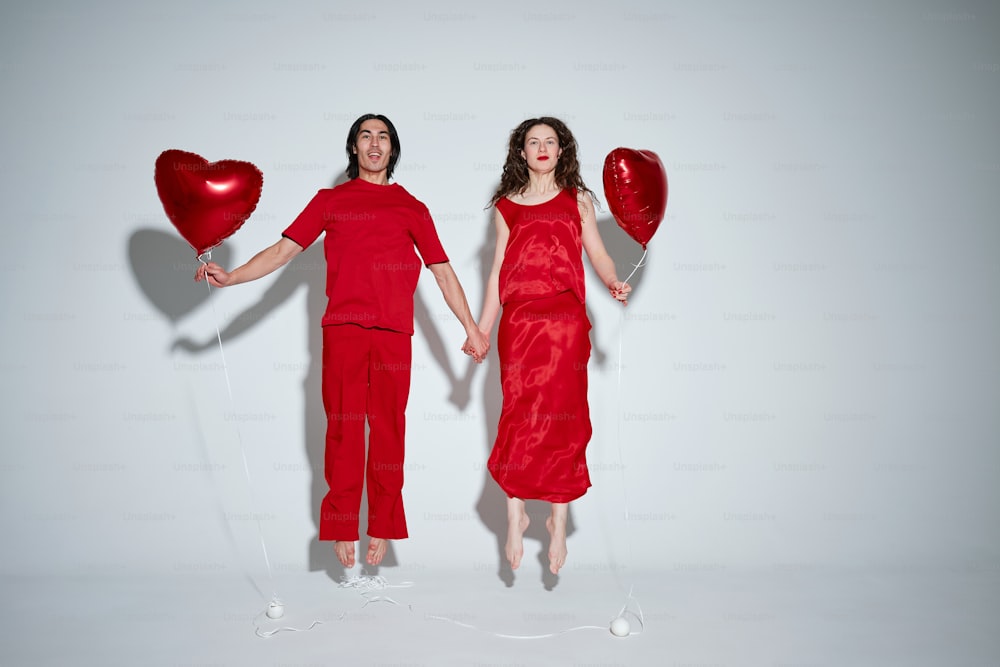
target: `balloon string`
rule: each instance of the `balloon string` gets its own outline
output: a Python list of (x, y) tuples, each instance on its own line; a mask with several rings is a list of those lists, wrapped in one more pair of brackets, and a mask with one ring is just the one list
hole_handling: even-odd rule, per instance
[[(281, 632), (298, 632), (307, 631), (324, 622), (320, 620), (315, 620), (307, 627), (303, 628), (299, 628), (288, 626), (283, 626), (272, 630), (266, 631), (261, 630), (258, 622), (260, 618), (266, 612), (261, 612), (253, 621), (255, 629), (255, 635), (262, 638), (268, 638)], [(337, 620), (343, 620), (343, 615)]]
[(644, 251), (639, 263), (635, 264), (633, 271), (629, 275), (623, 282), (627, 283), (636, 272), (638, 268), (644, 265), (646, 256), (648, 249), (644, 247)]
[[(412, 586), (412, 582), (404, 582), (400, 584), (390, 584), (383, 576), (362, 574), (351, 578), (344, 577), (339, 586), (343, 588), (353, 588), (359, 591), (364, 600), (363, 608), (374, 602), (386, 602), (393, 605), (402, 606), (400, 602), (388, 596), (382, 595), (373, 595), (374, 592), (388, 588), (406, 588)], [(447, 621), (459, 626), (490, 634), (496, 637), (512, 639), (538, 639), (554, 637), (566, 633), (584, 629), (595, 629), (605, 631), (609, 628), (601, 626), (578, 626), (557, 632), (538, 635), (513, 635), (494, 632), (444, 616), (429, 614), (425, 614), (425, 619)], [(406, 604), (409, 611), (414, 612), (413, 604)]]
[(630, 535), (629, 523), (630, 519), (626, 475), (621, 442), (622, 386), (622, 374), (623, 342), (625, 321), (624, 316), (624, 310), (622, 310), (620, 316), (618, 356), (616, 399), (618, 411), (616, 443), (618, 452), (619, 465), (622, 481), (622, 492), (626, 539), (629, 562), (633, 563), (633, 557)]
[[(267, 552), (260, 516), (255, 509), (253, 486), (244, 444), (238, 420), (234, 420), (247, 486), (251, 514), (254, 518), (257, 526), (263, 556), (269, 579), (273, 587), (274, 582), (272, 569)], [(216, 331), (224, 375), (231, 406), (235, 415), (236, 407), (223, 346), (214, 300), (210, 299), (216, 322)], [(211, 251), (198, 255), (197, 259), (205, 266), (204, 255), (211, 259)], [(251, 580), (261, 596), (265, 596), (251, 576)], [(205, 283), (211, 296), (211, 285), (206, 277)], [(277, 595), (272, 592), (272, 601), (278, 601)]]
[[(634, 564), (631, 536), (627, 478), (626, 477), (621, 435), (622, 423), (622, 391), (623, 345), (625, 320), (623, 308), (620, 317), (616, 398), (618, 416), (616, 441), (622, 484), (622, 493), (625, 528), (625, 536), (628, 564)], [(624, 617), (625, 612), (633, 598), (634, 585), (630, 585), (629, 591), (624, 605), (617, 616)], [(635, 601), (640, 613), (636, 616), (640, 626), (640, 634), (644, 629), (644, 618), (641, 608), (636, 599)], [(644, 249), (643, 257), (635, 268), (643, 265), (647, 253)]]
[[(644, 629), (644, 615), (637, 599), (633, 598), (633, 590), (634, 586), (630, 586), (629, 592), (625, 603), (617, 615), (617, 617), (625, 617), (626, 610), (638, 620), (641, 631), (633, 633), (631, 631), (630, 634), (641, 634)], [(638, 614), (628, 609), (630, 601), (634, 601), (638, 610)]]
[[(375, 592), (389, 588), (408, 588), (414, 584), (408, 581), (397, 584), (390, 584), (387, 579), (379, 575), (366, 575), (362, 569), (362, 575), (349, 578), (344, 574), (339, 588), (352, 588), (358, 591), (365, 600), (362, 609), (375, 602), (385, 602), (399, 606), (405, 606), (411, 612), (417, 611), (412, 604), (402, 603), (390, 597), (382, 595), (374, 595)], [(550, 638), (576, 631), (592, 629), (607, 632), (609, 628), (605, 626), (588, 625), (578, 626), (555, 632), (535, 635), (518, 635), (495, 632), (445, 616), (428, 613), (424, 613), (423, 618), (429, 620), (446, 621), (461, 627), (478, 631), (500, 638), (511, 639), (539, 639)], [(340, 616), (340, 621), (346, 617), (346, 613)], [(624, 615), (625, 608), (621, 611), (618, 616)], [(640, 634), (634, 631), (629, 634)], [(631, 599), (631, 590), (628, 597)], [(640, 624), (641, 628), (642, 621), (640, 616)]]
[(608, 628), (604, 626), (578, 626), (557, 632), (537, 635), (515, 635), (500, 633), (484, 630), (471, 624), (466, 623), (446, 617), (428, 614), (424, 617), (431, 620), (438, 620), (447, 621), (459, 626), (487, 633), (496, 637), (508, 639), (541, 639), (550, 638), (575, 631), (591, 629), (600, 630), (607, 633)]

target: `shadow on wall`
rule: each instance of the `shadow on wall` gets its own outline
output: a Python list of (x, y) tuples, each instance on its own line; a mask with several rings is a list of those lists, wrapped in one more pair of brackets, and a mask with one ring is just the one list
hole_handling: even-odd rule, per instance
[[(642, 258), (643, 254), (642, 246), (633, 239), (619, 226), (610, 214), (601, 215), (599, 210), (597, 220), (602, 239), (609, 254), (615, 262), (616, 271), (620, 280), (625, 280), (633, 271)], [(632, 286), (632, 298), (642, 298), (642, 285), (645, 272), (645, 266), (641, 266), (627, 282)], [(653, 250), (646, 256), (645, 263), (652, 261)], [(665, 231), (662, 223), (657, 234), (661, 234)]]
[[(194, 272), (199, 264), (190, 247), (169, 234), (151, 230), (140, 230), (133, 234), (129, 243), (130, 263), (136, 280), (146, 297), (174, 323), (206, 300), (210, 293), (206, 285), (193, 282)], [(223, 345), (252, 330), (255, 324), (266, 318), (298, 289), (304, 287), (307, 291), (307, 317), (317, 322), (325, 307), (325, 274), (321, 247), (307, 249), (282, 271), (256, 304), (233, 318), (221, 334)], [(314, 525), (318, 526), (319, 504), (326, 492), (326, 484), (322, 474), (325, 430), (326, 426), (320, 391), (322, 352), (322, 330), (317, 326), (308, 326), (307, 348), (310, 358), (303, 381), (305, 424), (304, 442), (310, 467), (313, 472), (310, 495)], [(339, 580), (344, 571), (335, 557), (331, 546), (322, 550), (317, 540), (309, 539), (310, 571), (327, 570), (332, 578)], [(217, 337), (209, 335), (202, 341), (181, 338), (174, 342), (173, 350), (193, 355), (215, 354), (218, 343)], [(212, 260), (225, 267), (232, 267), (229, 249), (223, 245), (212, 251)]]
[[(132, 274), (140, 290), (150, 303), (174, 325), (185, 316), (207, 301), (211, 291), (203, 284), (199, 285), (193, 282), (194, 273), (199, 265), (195, 251), (175, 234), (152, 229), (142, 229), (133, 233), (129, 239), (128, 252)], [(212, 251), (213, 260), (226, 267), (231, 261), (229, 247), (221, 246)]]

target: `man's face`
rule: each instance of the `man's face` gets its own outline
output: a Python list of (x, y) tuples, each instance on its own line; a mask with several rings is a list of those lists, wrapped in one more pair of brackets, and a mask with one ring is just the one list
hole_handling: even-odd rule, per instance
[(385, 123), (377, 119), (370, 119), (363, 122), (356, 138), (354, 152), (358, 158), (359, 172), (379, 173), (387, 169), (392, 151), (392, 147), (389, 132)]

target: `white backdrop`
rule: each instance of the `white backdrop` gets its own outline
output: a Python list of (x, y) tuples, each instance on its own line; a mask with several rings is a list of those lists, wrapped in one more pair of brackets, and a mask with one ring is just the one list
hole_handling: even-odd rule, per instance
[[(0, 208), (8, 245), (2, 271), (3, 460), (0, 464), (0, 571), (7, 573), (261, 572), (260, 536), (278, 574), (333, 568), (329, 546), (315, 543), (323, 428), (318, 376), (324, 272), (318, 244), (282, 272), (252, 284), (212, 293), (192, 280), (195, 257), (164, 216), (152, 182), (154, 158), (169, 147), (257, 164), (266, 178), (259, 210), (213, 257), (231, 267), (273, 242), (316, 191), (341, 176), (346, 129), (363, 112), (385, 113), (395, 122), (403, 144), (396, 179), (428, 205), (477, 316), (492, 242), (486, 203), (497, 182), (509, 131), (526, 116), (559, 115), (578, 137), (586, 182), (600, 194), (603, 157), (618, 145), (657, 151), (670, 181), (669, 207), (623, 314), (588, 273), (594, 350), (591, 371), (593, 489), (573, 506), (568, 571), (597, 572), (633, 568), (708, 570), (747, 566), (798, 570), (827, 564), (995, 570), (998, 559), (998, 315), (1000, 51), (998, 9), (990, 2), (861, 3), (720, 2), (524, 3), (277, 3), (250, 0), (228, 3), (51, 2), (0, 10), (3, 151)], [(504, 528), (502, 496), (483, 469), (500, 409), (496, 358), (477, 368), (459, 351), (464, 335), (426, 271), (419, 283), (405, 491), (411, 538), (396, 544), (388, 562), (404, 571), (446, 566), (461, 575), (497, 569)], [(601, 230), (623, 276), (642, 253), (603, 206)]]

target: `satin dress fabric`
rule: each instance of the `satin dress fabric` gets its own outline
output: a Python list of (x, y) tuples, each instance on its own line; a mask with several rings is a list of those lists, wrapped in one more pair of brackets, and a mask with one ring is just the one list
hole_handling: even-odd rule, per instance
[(591, 350), (589, 332), (591, 327), (583, 298), (582, 244), (580, 238), (580, 218), (574, 190), (566, 190), (551, 201), (529, 207), (502, 199), (497, 206), (511, 230), (500, 278), (502, 311), (497, 340), (503, 401), (497, 436), (487, 465), (494, 479), (509, 497), (564, 503), (580, 498), (591, 484), (585, 454), (592, 432), (587, 395), (587, 367)]

